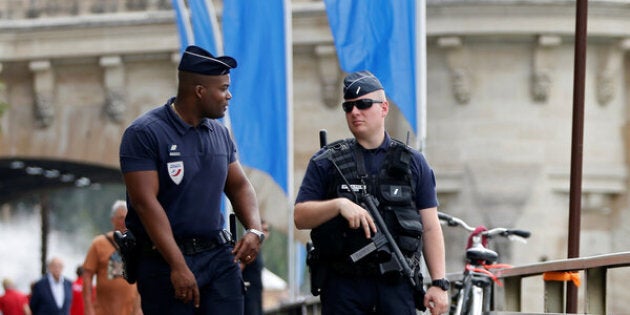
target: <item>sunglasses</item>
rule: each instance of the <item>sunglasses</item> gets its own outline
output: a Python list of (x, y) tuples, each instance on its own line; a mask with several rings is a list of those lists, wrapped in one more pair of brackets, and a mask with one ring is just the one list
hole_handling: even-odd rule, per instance
[(375, 103), (383, 103), (383, 101), (376, 100), (370, 99), (359, 99), (359, 100), (343, 102), (342, 105), (343, 110), (347, 113), (353, 112), (352, 111), (354, 106), (355, 108), (355, 106), (360, 110), (364, 110), (369, 108)]

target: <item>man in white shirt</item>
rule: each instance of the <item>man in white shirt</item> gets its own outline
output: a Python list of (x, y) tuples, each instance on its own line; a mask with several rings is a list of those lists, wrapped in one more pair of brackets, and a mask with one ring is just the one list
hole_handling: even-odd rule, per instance
[(69, 314), (72, 297), (71, 281), (62, 276), (63, 262), (60, 258), (55, 257), (49, 260), (47, 265), (48, 273), (33, 285), (30, 306), (34, 315), (42, 314), (67, 315)]

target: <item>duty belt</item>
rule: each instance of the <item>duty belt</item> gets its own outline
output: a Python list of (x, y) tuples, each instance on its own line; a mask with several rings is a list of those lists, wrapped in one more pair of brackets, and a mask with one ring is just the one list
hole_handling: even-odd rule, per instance
[[(192, 255), (211, 250), (219, 246), (225, 245), (231, 241), (232, 237), (231, 233), (226, 230), (221, 230), (215, 238), (174, 238), (183, 255)], [(151, 256), (155, 255), (160, 256), (155, 245), (150, 242), (141, 242), (141, 249), (143, 254), (147, 256)]]
[(213, 249), (216, 247), (224, 245), (231, 241), (231, 236), (230, 232), (226, 230), (222, 230), (217, 237), (212, 239), (202, 238), (176, 238), (176, 242), (184, 255), (192, 255)]

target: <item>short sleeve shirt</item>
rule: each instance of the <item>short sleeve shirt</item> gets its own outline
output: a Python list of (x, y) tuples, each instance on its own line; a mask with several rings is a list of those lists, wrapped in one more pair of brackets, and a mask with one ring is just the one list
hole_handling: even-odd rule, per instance
[[(318, 157), (325, 153), (325, 149), (321, 149), (310, 160), (296, 199), (296, 203), (308, 201), (326, 200), (329, 186), (333, 184), (334, 180), (337, 175), (335, 167), (329, 159), (324, 158), (318, 159)], [(415, 199), (416, 205), (419, 210), (438, 206), (438, 201), (436, 191), (436, 183), (434, 173), (426, 160), (422, 154), (416, 150), (411, 150), (412, 154), (411, 167), (412, 178), (416, 186)], [(370, 150), (361, 148), (364, 158), (366, 170), (369, 175), (373, 175), (378, 173), (385, 158), (391, 142), (390, 136), (386, 132), (384, 141), (378, 148)]]
[(94, 238), (91, 245), (88, 250), (83, 266), (83, 268), (96, 274), (96, 299), (99, 307), (96, 311), (96, 315), (107, 314), (131, 315), (138, 296), (136, 285), (129, 284), (123, 277), (122, 272), (122, 263), (120, 255), (112, 243), (113, 241), (113, 233), (108, 231), (107, 235), (100, 235)]
[[(224, 227), (224, 219), (220, 211), (222, 196), (226, 182), (229, 164), (237, 160), (236, 147), (232, 140), (226, 127), (217, 121), (205, 118), (198, 126), (191, 126), (182, 121), (169, 105), (175, 100), (171, 98), (165, 105), (150, 111), (136, 119), (125, 131), (120, 146), (120, 164), (123, 173), (138, 171), (157, 171), (159, 182), (158, 200), (166, 212), (175, 237), (211, 237)], [(145, 233), (132, 203), (128, 201), (129, 211), (126, 219), (127, 227), (134, 232)]]

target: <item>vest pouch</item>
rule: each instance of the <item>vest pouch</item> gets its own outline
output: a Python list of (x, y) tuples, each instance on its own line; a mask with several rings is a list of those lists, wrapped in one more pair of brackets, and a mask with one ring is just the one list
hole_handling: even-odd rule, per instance
[(420, 215), (417, 211), (403, 208), (394, 208), (393, 210), (397, 228), (398, 242), (399, 247), (403, 253), (413, 254), (420, 249), (422, 243), (421, 239), (423, 228)]
[(319, 254), (323, 261), (335, 260), (336, 261), (341, 261), (349, 259), (349, 255), (364, 247), (370, 240), (366, 238), (363, 229), (349, 229), (347, 220), (340, 215), (324, 223), (311, 231), (311, 238), (315, 247), (319, 249)]
[(341, 228), (343, 228), (343, 217), (338, 216), (311, 230), (311, 238), (316, 249), (318, 249), (321, 259), (326, 260), (343, 255), (343, 247), (339, 239), (339, 232)]
[(410, 186), (406, 185), (401, 185), (383, 184), (379, 186), (381, 195), (384, 201), (389, 204), (396, 205), (408, 205), (412, 202), (412, 198), (413, 194)]

